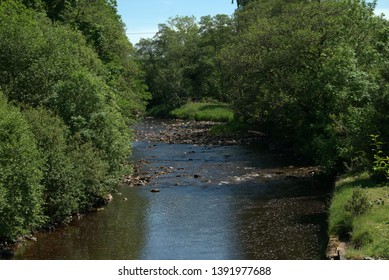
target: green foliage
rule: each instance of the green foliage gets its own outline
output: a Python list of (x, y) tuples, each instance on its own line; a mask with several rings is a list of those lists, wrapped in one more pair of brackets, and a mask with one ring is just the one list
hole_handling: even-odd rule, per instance
[(42, 203), (43, 189), (40, 183), (42, 175), (40, 168), (42, 164), (41, 156), (37, 149), (36, 142), (31, 132), (27, 123), (23, 118), (20, 112), (14, 107), (8, 104), (5, 98), (0, 92), (0, 193), (0, 240), (13, 239), (19, 235), (28, 233), (33, 229), (41, 225), (44, 221), (42, 210)]
[(177, 108), (172, 107), (168, 105), (158, 105), (151, 108), (148, 112), (149, 116), (164, 118), (172, 118), (193, 120), (202, 121), (206, 121), (225, 122), (232, 121), (234, 117), (233, 112), (228, 104), (220, 102), (214, 101), (203, 101), (201, 102), (189, 102)]
[(158, 118), (169, 118), (171, 117), (170, 112), (175, 108), (170, 105), (164, 104), (160, 104), (162, 105), (157, 105), (152, 107), (147, 111), (147, 115), (150, 116)]
[(354, 188), (351, 197), (346, 203), (344, 207), (346, 211), (350, 212), (353, 216), (358, 216), (364, 214), (370, 210), (372, 205), (370, 203), (366, 194), (363, 190), (359, 188)]
[(48, 111), (42, 108), (34, 109), (29, 108), (23, 111), (24, 114), (38, 143), (38, 147), (45, 163), (42, 166), (45, 203), (44, 211), (45, 215), (49, 218), (48, 223), (53, 224), (60, 224), (67, 221), (73, 214), (86, 211), (99, 202), (103, 196), (112, 190), (114, 182), (110, 181), (108, 161), (104, 160), (101, 152), (95, 148), (91, 141), (85, 143), (85, 139), (81, 140), (80, 133), (72, 137), (68, 128), (62, 120)]
[(355, 215), (366, 210), (365, 214), (370, 206), (366, 195), (366, 191), (361, 190), (361, 186), (365, 189), (375, 187), (375, 183), (370, 180), (370, 175), (367, 173), (362, 173), (355, 176), (346, 176), (337, 180), (334, 193), (331, 202), (329, 209), (329, 233), (343, 237), (350, 235), (354, 228)]
[(237, 133), (241, 133), (247, 131), (250, 127), (247, 123), (234, 119), (226, 123), (214, 125), (211, 129), (211, 133), (215, 135), (236, 135)]
[(296, 151), (330, 169), (340, 169), (344, 161), (350, 168), (357, 164), (366, 164), (367, 160), (359, 159), (369, 152), (368, 136), (376, 126), (379, 130), (382, 126), (379, 120), (384, 114), (376, 115), (375, 102), (377, 91), (380, 87), (382, 73), (377, 70), (384, 66), (384, 54), (377, 49), (377, 40), (386, 45), (382, 35), (386, 21), (373, 15), (372, 7), (361, 1), (324, 1), (319, 3), (315, 1), (264, 1), (257, 0), (237, 12), (237, 27), (239, 31), (233, 45), (223, 50), (223, 59), (228, 85), (228, 94), (233, 100), (233, 106), (237, 117), (241, 117), (248, 122), (256, 124), (275, 138), (281, 138), (294, 146)]
[(378, 177), (386, 177), (386, 179), (389, 179), (389, 156), (384, 154), (383, 150), (382, 152), (382, 147), (383, 143), (378, 140), (379, 135), (371, 135), (372, 140), (374, 148), (372, 150), (374, 154), (373, 170), (377, 176)]
[(329, 230), (330, 234), (345, 235), (350, 238), (350, 245), (347, 250), (347, 257), (353, 259), (360, 259), (364, 257), (383, 258), (388, 258), (389, 254), (389, 247), (387, 241), (389, 237), (388, 219), (389, 203), (389, 185), (386, 183), (377, 184), (371, 177), (369, 173), (365, 172), (353, 176), (349, 175), (341, 178), (337, 180), (334, 195), (329, 210)]
[[(349, 225), (347, 234), (350, 239), (350, 245), (347, 250), (347, 258), (354, 259), (360, 259), (365, 257), (382, 258), (388, 258), (389, 247), (388, 246), (389, 230), (388, 225), (389, 195), (389, 188), (388, 184), (377, 184), (368, 173), (363, 173), (355, 176), (345, 176), (337, 181), (335, 192), (329, 211), (329, 225), (331, 234), (338, 234), (342, 224), (337, 222), (347, 220)], [(345, 210), (346, 203), (350, 208), (349, 212)], [(360, 213), (363, 208), (368, 209), (364, 213)], [(367, 206), (366, 201), (370, 201)], [(366, 205), (361, 207), (357, 205)], [(355, 214), (350, 213), (355, 211)]]
[(70, 159), (73, 165), (73, 175), (75, 179), (79, 194), (77, 198), (78, 206), (77, 212), (89, 211), (92, 207), (100, 204), (103, 196), (111, 192), (114, 188), (117, 180), (116, 176), (110, 176), (108, 163), (104, 160), (100, 151), (95, 148), (91, 142), (84, 143), (77, 136), (72, 139), (72, 144), (69, 145), (67, 151)]
[(347, 188), (343, 188), (336, 191), (332, 199), (331, 204), (329, 208), (329, 233), (336, 235), (341, 237), (348, 236), (352, 230), (353, 222), (353, 218), (350, 212), (346, 211), (344, 206), (350, 198), (352, 194), (352, 190)]
[(208, 121), (227, 122), (233, 120), (233, 113), (228, 104), (217, 102), (190, 102), (170, 112), (170, 116), (181, 119), (189, 119), (201, 121)]
[(230, 16), (218, 15), (214, 17), (205, 16), (197, 23), (195, 17), (178, 17), (170, 19), (167, 23), (159, 25), (159, 31), (153, 39), (141, 40), (137, 46), (137, 53), (146, 75), (145, 80), (152, 95), (152, 105), (164, 104), (172, 107), (179, 106), (191, 100), (200, 100), (206, 97), (227, 101), (225, 94), (226, 89), (219, 56), (222, 48), (233, 39), (233, 22)]
[(74, 166), (67, 154), (67, 139), (70, 134), (64, 122), (41, 107), (40, 109), (32, 109), (24, 110), (23, 113), (28, 121), (37, 142), (39, 151), (42, 155), (44, 163), (41, 168), (43, 173), (42, 185), (45, 187), (44, 191), (45, 203), (44, 212), (49, 218), (50, 222), (55, 223), (59, 223), (78, 211), (78, 198), (81, 192), (80, 191), (73, 173)]
[[(7, 213), (1, 216), (0, 239), (7, 239), (42, 224), (59, 224), (67, 221), (71, 214), (88, 210), (101, 201), (101, 197), (111, 191), (126, 170), (126, 162), (130, 149), (131, 135), (127, 126), (143, 114), (148, 96), (142, 81), (142, 72), (133, 58), (134, 49), (125, 36), (124, 26), (116, 10), (116, 1), (99, 0), (95, 1), (84, 0), (46, 1), (2, 0), (0, 6), (0, 88), (9, 101), (24, 108), (24, 118), (18, 115), (7, 104), (2, 107), (3, 113), (11, 111), (16, 120), (3, 119), (12, 130), (5, 130), (4, 135), (20, 134), (21, 150), (26, 149), (26, 156), (16, 150), (13, 156), (4, 149), (4, 159), (24, 167), (26, 173), (30, 172), (30, 181), (25, 180), (20, 168), (14, 167), (15, 177), (11, 173), (10, 165), (4, 166), (4, 175), (0, 181), (0, 211)], [(20, 179), (20, 185), (25, 181), (25, 190), (36, 188), (21, 199), (17, 190), (20, 186), (10, 180), (12, 176)], [(9, 199), (11, 192), (7, 189), (14, 187), (15, 198)], [(35, 160), (28, 157), (27, 150), (35, 154)], [(28, 207), (22, 219), (18, 213)], [(14, 225), (10, 217), (14, 214), (15, 218)]]

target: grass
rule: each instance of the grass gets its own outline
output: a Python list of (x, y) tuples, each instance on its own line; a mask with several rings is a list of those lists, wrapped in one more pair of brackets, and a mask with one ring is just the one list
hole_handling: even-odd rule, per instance
[(231, 121), (234, 117), (233, 111), (231, 110), (230, 105), (224, 103), (214, 102), (189, 102), (181, 107), (174, 110), (171, 113), (172, 116), (181, 119), (190, 119), (200, 121), (209, 121), (226, 122)]
[(215, 135), (232, 135), (237, 133), (238, 132), (246, 131), (248, 130), (250, 126), (246, 123), (241, 121), (235, 120), (233, 120), (226, 123), (214, 125), (211, 129), (211, 133)]
[(182, 106), (174, 109), (170, 107), (163, 105), (158, 106), (154, 107), (149, 110), (148, 114), (155, 117), (168, 117), (189, 120), (204, 121), (227, 122), (234, 120), (234, 114), (229, 104), (213, 101), (211, 102), (189, 102)]
[[(348, 235), (350, 239), (349, 246), (347, 250), (347, 257), (351, 259), (360, 259), (367, 257), (389, 259), (389, 183), (384, 183), (378, 184), (373, 181), (368, 173), (362, 173), (357, 175), (344, 177), (337, 181), (335, 191), (329, 211), (329, 228), (330, 234), (342, 236)], [(364, 213), (359, 215), (353, 215), (350, 211), (346, 209), (352, 200), (352, 196), (356, 189), (361, 190), (363, 195), (367, 198), (367, 202), (369, 206), (368, 210)]]

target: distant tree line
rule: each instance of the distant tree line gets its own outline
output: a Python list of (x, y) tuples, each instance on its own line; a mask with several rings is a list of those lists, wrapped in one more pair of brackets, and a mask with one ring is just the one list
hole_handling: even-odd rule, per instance
[(226, 15), (218, 15), (214, 17), (204, 15), (198, 23), (194, 17), (180, 17), (172, 18), (165, 24), (160, 24), (158, 33), (151, 39), (142, 39), (137, 46), (137, 55), (141, 62), (146, 75), (146, 83), (152, 95), (151, 105), (165, 104), (169, 102), (172, 106), (182, 104), (191, 99), (201, 99), (205, 97), (223, 100), (227, 98), (220, 56), (222, 49), (232, 42), (234, 31), (233, 19)]
[(148, 98), (148, 94), (142, 80), (142, 73), (133, 58), (134, 50), (126, 37), (123, 24), (116, 10), (115, 1), (97, 0), (93, 1), (85, 0), (35, 0), (31, 1), (17, 0), (0, 0), (0, 241), (11, 240), (36, 228), (56, 225), (69, 221), (73, 214), (87, 211), (102, 202), (103, 196), (111, 192), (124, 172), (128, 172), (127, 159), (130, 149), (131, 134), (128, 128), (143, 112)]
[(231, 102), (237, 119), (247, 123), (268, 134), (274, 142), (291, 149), (308, 160), (326, 167), (328, 171), (370, 169), (375, 158), (370, 135), (380, 135), (382, 153), (387, 154), (389, 137), (389, 85), (389, 31), (388, 20), (374, 14), (375, 3), (360, 0), (320, 1), (298, 0), (258, 0), (238, 2), (239, 7), (232, 18), (226, 16), (204, 17), (198, 22), (193, 18), (183, 17), (171, 19), (167, 24), (160, 25), (160, 29), (154, 38), (141, 41), (137, 46), (137, 54), (146, 74), (146, 82), (153, 97), (151, 104), (169, 104), (173, 106), (194, 99), (211, 98)]

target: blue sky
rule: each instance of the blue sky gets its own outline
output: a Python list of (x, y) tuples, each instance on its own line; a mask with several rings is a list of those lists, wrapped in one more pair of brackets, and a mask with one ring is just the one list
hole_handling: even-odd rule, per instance
[(389, 18), (389, 0), (378, 0), (378, 3), (376, 9), (376, 13), (379, 14), (384, 13), (386, 16), (386, 18)]
[[(133, 0), (118, 0), (118, 12), (122, 17), (123, 22), (126, 24), (127, 34), (132, 44), (138, 43), (140, 37), (152, 37), (158, 30), (158, 24), (165, 23), (170, 17), (181, 16), (190, 16), (194, 15), (198, 20), (202, 16), (208, 15), (225, 14), (232, 15), (236, 7), (236, 4), (231, 4), (231, 0), (141, 0), (137, 1)], [(143, 33), (141, 34), (133, 34), (135, 33)]]
[[(236, 4), (231, 4), (231, 0), (137, 0), (118, 0), (118, 12), (122, 17), (123, 22), (126, 24), (127, 36), (133, 44), (137, 43), (141, 37), (151, 38), (158, 30), (158, 24), (166, 22), (170, 17), (181, 16), (189, 16), (194, 15), (198, 20), (202, 16), (206, 15), (227, 14), (232, 15), (236, 7)], [(378, 5), (376, 11), (378, 14), (383, 13), (389, 16), (389, 0), (378, 0)]]

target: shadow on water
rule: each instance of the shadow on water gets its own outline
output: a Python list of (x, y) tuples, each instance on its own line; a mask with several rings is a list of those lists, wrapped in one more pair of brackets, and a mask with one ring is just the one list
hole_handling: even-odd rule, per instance
[[(122, 194), (115, 194), (113, 202), (103, 211), (86, 216), (74, 224), (51, 233), (41, 233), (37, 235), (38, 241), (29, 243), (16, 251), (15, 259), (319, 259), (324, 258), (325, 247), (327, 243), (326, 204), (330, 189), (310, 180), (286, 180), (282, 177), (275, 178), (263, 171), (277, 168), (279, 174), (291, 164), (286, 158), (244, 146), (204, 146), (138, 142), (133, 145), (132, 161), (136, 162), (143, 161), (141, 173), (153, 176), (153, 180), (146, 186), (140, 187), (121, 186), (118, 191)], [(151, 188), (160, 188), (160, 193), (150, 193)], [(167, 168), (169, 172), (160, 173)]]
[[(80, 221), (75, 221), (70, 225), (59, 229), (53, 232), (43, 232), (36, 235), (38, 242), (30, 242), (25, 246), (21, 246), (16, 250), (15, 259), (90, 259), (94, 260), (103, 259), (139, 259), (144, 245), (144, 235), (147, 230), (147, 226), (145, 214), (144, 210), (147, 206), (147, 199), (132, 189), (125, 188), (122, 195), (114, 195), (115, 203), (111, 203), (105, 210), (85, 215)], [(123, 201), (124, 197), (129, 199)]]

